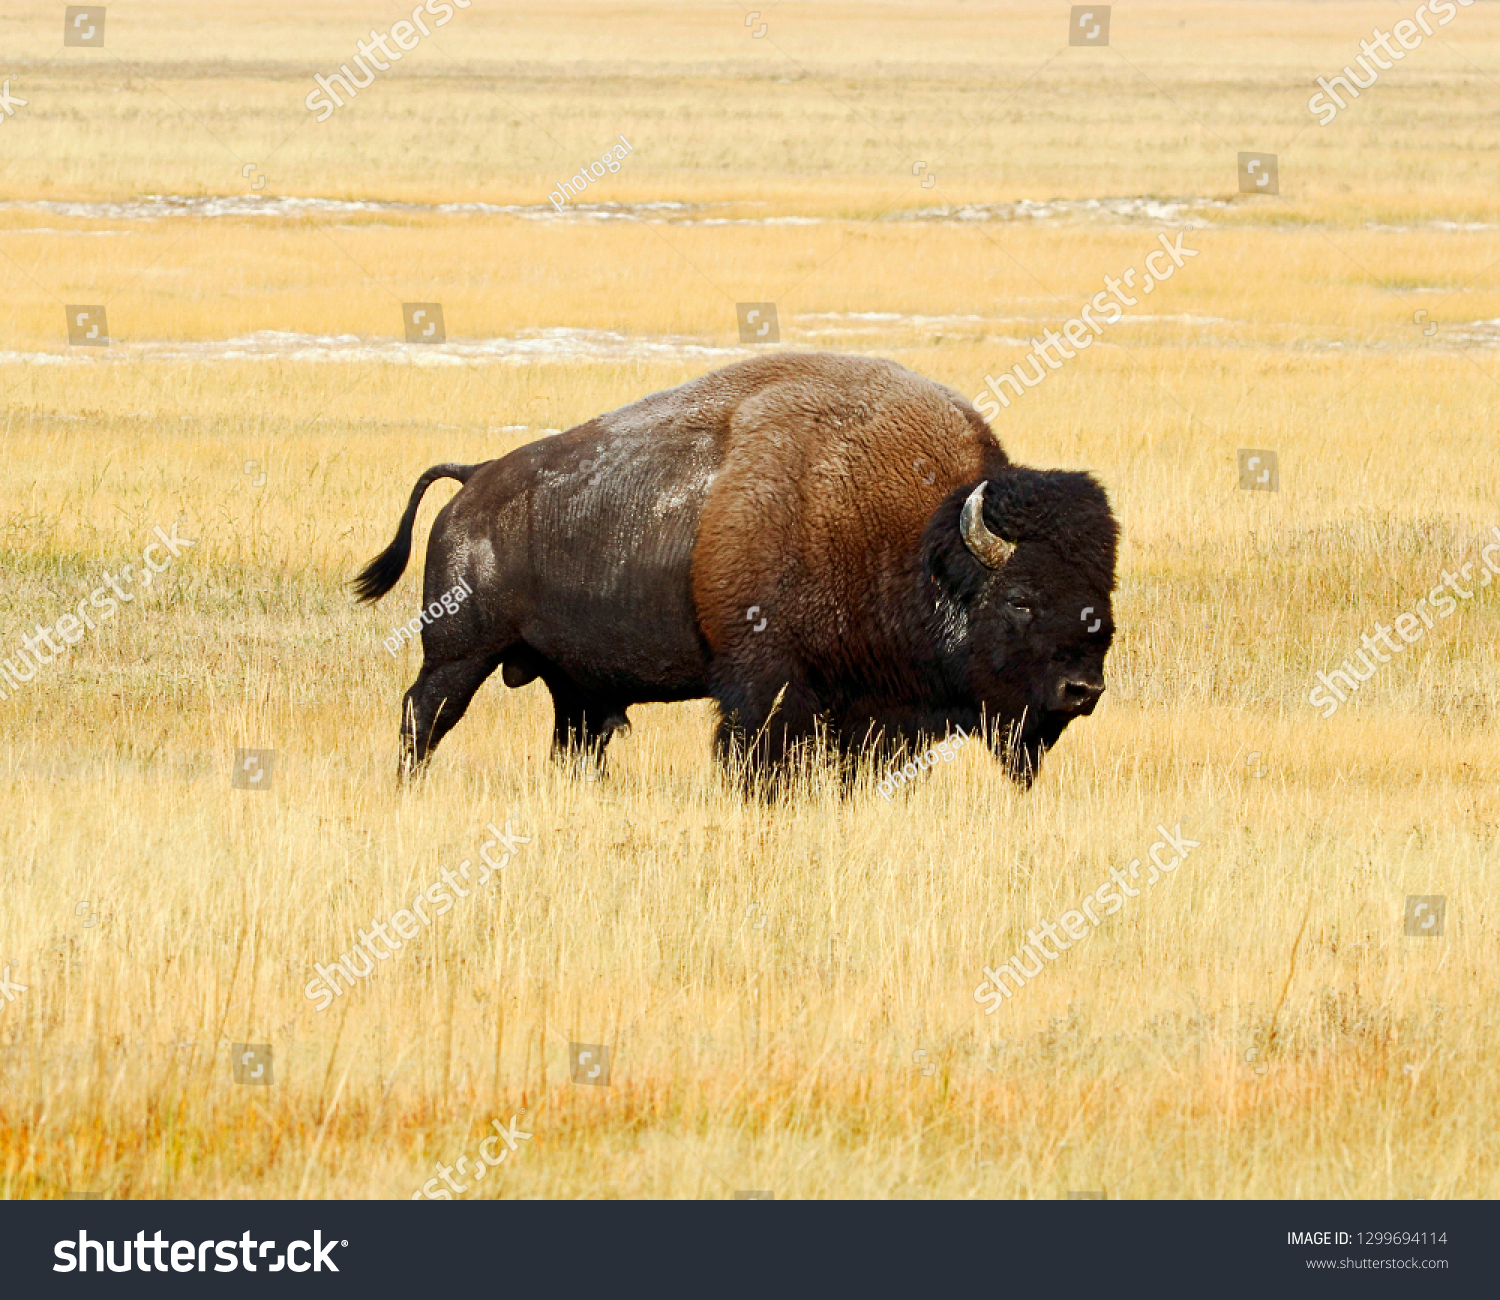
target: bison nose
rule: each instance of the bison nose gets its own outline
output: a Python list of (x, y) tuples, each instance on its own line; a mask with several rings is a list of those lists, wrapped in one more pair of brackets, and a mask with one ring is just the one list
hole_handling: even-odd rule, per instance
[(1059, 684), (1057, 692), (1059, 707), (1070, 712), (1090, 712), (1104, 691), (1106, 686), (1102, 680), (1090, 680), (1076, 678), (1063, 680)]

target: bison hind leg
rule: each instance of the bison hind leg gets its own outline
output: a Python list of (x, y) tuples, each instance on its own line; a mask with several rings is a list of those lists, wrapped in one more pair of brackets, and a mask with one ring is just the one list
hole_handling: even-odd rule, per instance
[(398, 777), (404, 779), (415, 775), (424, 768), (434, 748), (462, 717), (477, 690), (500, 663), (501, 657), (492, 653), (444, 663), (425, 661), (416, 680), (406, 694), (403, 704)]
[(624, 738), (630, 731), (625, 704), (600, 698), (586, 691), (569, 677), (550, 667), (539, 672), (552, 694), (554, 709), (553, 759), (577, 769), (586, 779), (598, 779), (603, 773), (605, 750), (612, 736), (618, 732)]

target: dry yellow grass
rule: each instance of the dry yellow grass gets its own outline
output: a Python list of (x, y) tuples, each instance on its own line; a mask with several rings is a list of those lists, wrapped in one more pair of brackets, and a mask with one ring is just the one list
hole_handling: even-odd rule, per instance
[[(56, 5), (16, 4), (0, 22), (13, 89), (31, 102), (0, 128), (9, 197), (84, 200), (250, 192), (239, 166), (257, 160), (274, 195), (532, 204), (623, 129), (639, 150), (600, 198), (718, 204), (697, 216), (819, 216), (821, 225), (557, 222), (437, 210), (145, 220), (1, 206), (0, 655), (63, 613), (174, 520), (198, 543), (112, 621), (0, 706), (1, 959), (27, 990), (0, 1006), (0, 1196), (405, 1197), (524, 1106), (532, 1143), (468, 1196), (854, 1196), (1493, 1197), (1500, 1193), (1493, 890), (1500, 825), (1500, 600), (1488, 585), (1326, 722), (1305, 701), (1313, 678), (1476, 553), (1500, 518), (1495, 350), (1458, 344), (1500, 314), (1489, 82), (1500, 19), (1478, 4), (1321, 132), (1304, 109), (1312, 76), (1337, 70), (1389, 5), (1117, 5), (1112, 51), (1068, 51), (1063, 6), (773, 5), (768, 39), (752, 42), (736, 6), (476, 5), (431, 46), (321, 127), (300, 106), (312, 73), (348, 58), (371, 18), (365, 6), (111, 4), (108, 53), (55, 49)], [(354, 608), (343, 584), (388, 539), (414, 477), (434, 461), (486, 459), (735, 356), (735, 301), (776, 299), (788, 343), (886, 354), (969, 393), (1154, 245), (1160, 221), (916, 222), (888, 217), (941, 203), (1136, 196), (1224, 200), (1151, 311), (1017, 401), (995, 425), (1017, 459), (1096, 471), (1125, 527), (1109, 694), (1094, 717), (1070, 729), (1027, 795), (972, 749), (894, 803), (818, 785), (774, 810), (737, 799), (712, 769), (706, 704), (640, 708), (602, 784), (576, 783), (545, 761), (552, 714), (543, 688), (486, 687), (418, 790), (394, 788), (397, 705), (417, 666), (380, 643), (414, 609), (421, 564), (376, 608)], [(562, 327), (724, 350), (519, 365), (166, 358), (160, 350), (274, 330), (391, 340), (408, 300), (441, 300), (450, 339), (473, 342)], [(1179, 870), (989, 1017), (972, 997), (983, 971), (1180, 819), (1202, 844)], [(531, 840), (493, 883), (322, 1014), (301, 993), (309, 975), (509, 821)], [(1282, 150), (1280, 200), (1234, 197), (1234, 150)], [(114, 348), (68, 352), (62, 304), (107, 302)], [(1277, 449), (1282, 491), (1238, 491), (1236, 448)], [(229, 788), (235, 747), (277, 750), (270, 793)], [(1447, 895), (1442, 939), (1402, 936), (1408, 894)], [(609, 1089), (568, 1081), (569, 1040), (610, 1047)], [(232, 1082), (233, 1042), (273, 1044), (273, 1086)], [(940, 175), (926, 191), (909, 169), (921, 157)]]

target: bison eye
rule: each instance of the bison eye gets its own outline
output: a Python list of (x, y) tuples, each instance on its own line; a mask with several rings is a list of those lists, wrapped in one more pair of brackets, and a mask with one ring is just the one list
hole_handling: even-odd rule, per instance
[(1028, 621), (1034, 616), (1036, 609), (1034, 601), (1023, 592), (1013, 592), (1007, 595), (1006, 601), (1007, 609), (1023, 622)]

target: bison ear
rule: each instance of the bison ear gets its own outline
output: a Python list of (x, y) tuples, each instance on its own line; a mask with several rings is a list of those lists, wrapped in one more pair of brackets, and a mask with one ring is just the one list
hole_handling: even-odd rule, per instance
[(989, 570), (999, 569), (1010, 559), (1016, 548), (1014, 543), (992, 532), (985, 523), (983, 516), (984, 493), (989, 484), (987, 480), (979, 483), (966, 500), (961, 513), (960, 534), (969, 551)]

